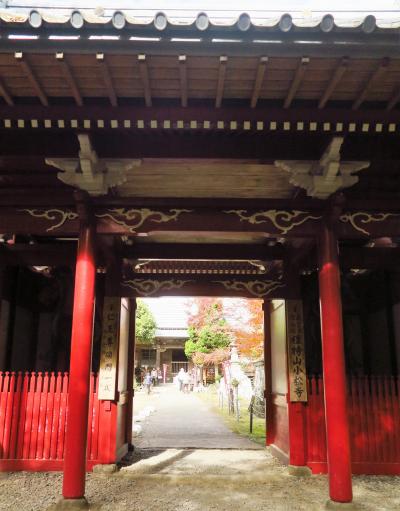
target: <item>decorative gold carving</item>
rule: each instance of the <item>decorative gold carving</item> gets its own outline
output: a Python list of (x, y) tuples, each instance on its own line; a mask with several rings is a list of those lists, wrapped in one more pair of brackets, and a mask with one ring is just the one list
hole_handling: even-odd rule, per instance
[(175, 279), (163, 281), (157, 281), (149, 279), (134, 279), (130, 280), (122, 281), (122, 285), (128, 287), (132, 289), (138, 293), (143, 296), (150, 296), (155, 294), (160, 291), (165, 291), (173, 289), (179, 289), (183, 287), (186, 283), (192, 282), (192, 280), (179, 280)]
[(313, 215), (306, 211), (292, 210), (293, 211), (272, 210), (262, 211), (252, 214), (247, 214), (247, 210), (229, 210), (223, 212), (229, 214), (235, 214), (239, 217), (241, 221), (246, 221), (252, 224), (260, 224), (269, 221), (283, 234), (286, 234), (295, 227), (300, 225), (309, 220), (318, 220), (322, 218), (320, 215)]
[(182, 209), (169, 209), (170, 214), (159, 211), (152, 210), (147, 208), (135, 209), (116, 208), (107, 210), (107, 212), (100, 214), (96, 214), (96, 218), (108, 218), (117, 224), (125, 228), (130, 232), (134, 232), (139, 227), (148, 219), (157, 223), (163, 223), (175, 220), (176, 221), (180, 214), (193, 212), (192, 210)]
[(46, 233), (52, 231), (64, 225), (66, 221), (70, 221), (78, 219), (78, 213), (74, 212), (70, 210), (63, 210), (54, 208), (54, 209), (43, 210), (37, 209), (24, 209), (20, 211), (27, 212), (31, 216), (37, 218), (43, 218), (50, 221), (58, 222), (46, 229)]
[(279, 280), (264, 280), (246, 281), (223, 280), (219, 281), (212, 281), (222, 285), (229, 291), (246, 291), (254, 296), (261, 298), (269, 295), (273, 291), (278, 288), (286, 286)]
[(116, 384), (118, 353), (118, 341), (120, 321), (121, 298), (117, 297), (105, 297), (103, 308), (103, 319), (101, 345), (100, 362), (99, 381), (98, 400), (114, 400), (116, 392)]
[(370, 232), (360, 226), (360, 224), (365, 225), (374, 222), (381, 222), (386, 220), (387, 218), (395, 216), (400, 216), (399, 214), (391, 213), (382, 213), (384, 212), (376, 213), (370, 213), (363, 211), (352, 213), (348, 212), (340, 216), (340, 221), (344, 223), (350, 223), (353, 228), (358, 231), (366, 235), (370, 235)]
[(288, 358), (290, 402), (307, 402), (307, 387), (305, 363), (304, 338), (303, 309), (301, 300), (286, 300), (286, 307), (287, 339)]

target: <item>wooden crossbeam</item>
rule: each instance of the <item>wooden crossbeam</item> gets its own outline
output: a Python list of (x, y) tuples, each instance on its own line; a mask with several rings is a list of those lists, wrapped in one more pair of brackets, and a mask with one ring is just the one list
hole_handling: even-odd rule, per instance
[(102, 73), (103, 80), (106, 87), (111, 105), (115, 107), (118, 106), (118, 102), (116, 93), (109, 68), (103, 53), (96, 53), (96, 59), (99, 63)]
[(5, 101), (8, 105), (13, 106), (14, 104), (14, 102), (3, 81), (0, 78), (0, 93)]
[(152, 106), (152, 100), (150, 83), (146, 55), (140, 54), (142, 55), (138, 55), (139, 70), (141, 78), (143, 88), (144, 92), (145, 105), (148, 107)]
[(70, 87), (71, 91), (77, 105), (79, 106), (83, 106), (83, 100), (81, 94), (77, 85), (71, 69), (67, 61), (66, 61), (62, 52), (56, 53), (55, 57), (58, 62), (63, 74), (65, 79)]
[(228, 57), (226, 56), (220, 56), (219, 61), (219, 67), (217, 87), (215, 105), (216, 108), (220, 108), (222, 103), (224, 88), (227, 60), (228, 62)]
[(398, 89), (391, 98), (388, 102), (386, 106), (386, 110), (388, 111), (393, 109), (397, 104), (400, 100), (400, 86)]
[(255, 108), (257, 104), (259, 96), (262, 86), (268, 61), (268, 57), (264, 56), (259, 59), (256, 76), (254, 84), (253, 91), (250, 104), (251, 108)]
[(382, 76), (387, 69), (390, 62), (389, 58), (383, 58), (379, 64), (370, 77), (368, 81), (351, 106), (352, 110), (357, 110), (365, 100), (367, 96), (371, 89)]
[(265, 261), (270, 260), (279, 260), (283, 258), (284, 252), (284, 247), (280, 245), (273, 246), (238, 244), (217, 244), (207, 243), (203, 244), (179, 243), (143, 243), (130, 246), (126, 246), (121, 249), (123, 258), (140, 259), (146, 259), (169, 260), (173, 259), (196, 260), (228, 260), (232, 261), (257, 260)]
[(326, 89), (324, 93), (319, 102), (318, 107), (320, 109), (324, 108), (326, 104), (329, 100), (332, 94), (348, 68), (349, 60), (348, 58), (343, 58), (335, 69)]
[(188, 97), (187, 73), (187, 69), (186, 62), (187, 59), (185, 55), (181, 55), (178, 57), (180, 77), (181, 97), (181, 103), (182, 107), (187, 107)]
[(293, 80), (291, 84), (286, 98), (284, 104), (284, 109), (289, 108), (291, 104), (300, 85), (306, 70), (306, 68), (309, 63), (310, 59), (307, 57), (302, 57), (298, 66)]
[(14, 55), (17, 60), (20, 64), (20, 66), (27, 77), (31, 85), (43, 106), (48, 106), (49, 104), (48, 99), (43, 89), (35, 75), (29, 63), (24, 56), (22, 52), (16, 52)]

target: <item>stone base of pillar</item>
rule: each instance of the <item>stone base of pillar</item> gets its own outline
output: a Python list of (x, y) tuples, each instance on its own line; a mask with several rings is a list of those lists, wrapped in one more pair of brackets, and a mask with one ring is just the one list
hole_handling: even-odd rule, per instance
[(56, 511), (69, 511), (89, 509), (89, 505), (86, 499), (87, 498), (71, 499), (66, 499), (62, 498), (53, 506), (49, 508), (49, 510)]
[(288, 465), (288, 474), (293, 476), (300, 477), (309, 477), (313, 474), (310, 468), (306, 466), (300, 466)]
[(353, 502), (343, 503), (330, 500), (329, 499), (326, 503), (325, 508), (329, 510), (333, 510), (354, 511), (359, 511), (361, 508), (357, 504)]
[(111, 474), (117, 472), (118, 468), (116, 464), (98, 464), (100, 465), (95, 465), (93, 468), (93, 472), (97, 474), (102, 474), (106, 475)]

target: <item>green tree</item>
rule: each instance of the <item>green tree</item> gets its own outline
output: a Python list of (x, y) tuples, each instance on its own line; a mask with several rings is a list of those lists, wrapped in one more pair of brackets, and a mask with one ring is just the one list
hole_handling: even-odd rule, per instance
[(189, 338), (185, 345), (185, 353), (188, 358), (192, 358), (195, 353), (210, 353), (217, 349), (228, 347), (231, 341), (231, 336), (226, 319), (224, 318), (222, 306), (220, 302), (201, 304), (203, 306), (197, 315), (195, 319), (188, 329)]
[(136, 320), (135, 329), (136, 341), (141, 344), (153, 344), (155, 338), (156, 326), (156, 322), (150, 310), (146, 304), (142, 300), (138, 300), (137, 308), (136, 313)]

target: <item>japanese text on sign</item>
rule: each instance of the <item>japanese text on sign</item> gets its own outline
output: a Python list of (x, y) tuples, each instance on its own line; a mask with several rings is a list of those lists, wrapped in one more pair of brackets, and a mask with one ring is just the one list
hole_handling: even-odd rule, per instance
[(103, 319), (101, 345), (99, 381), (99, 389), (98, 400), (114, 400), (116, 391), (117, 360), (118, 350), (118, 341), (120, 318), (120, 298), (116, 297), (105, 297), (103, 309)]
[(307, 387), (305, 363), (304, 342), (303, 317), (302, 300), (287, 300), (286, 305), (287, 336), (288, 354), (290, 401), (295, 402), (307, 402)]

